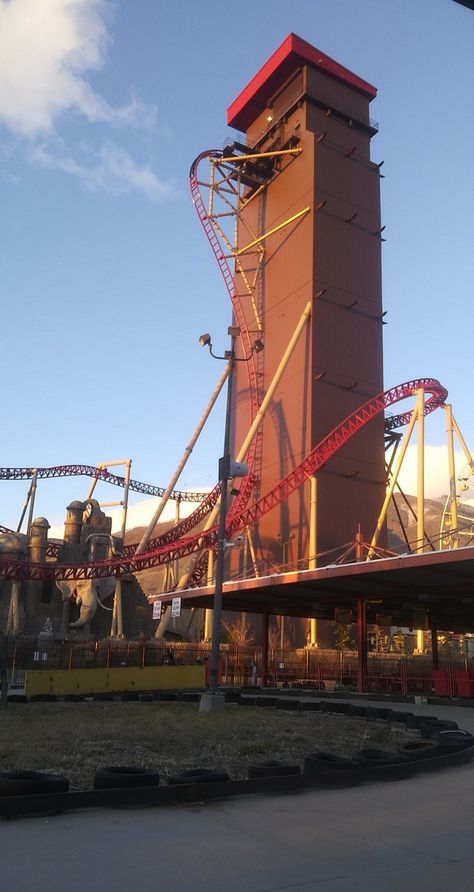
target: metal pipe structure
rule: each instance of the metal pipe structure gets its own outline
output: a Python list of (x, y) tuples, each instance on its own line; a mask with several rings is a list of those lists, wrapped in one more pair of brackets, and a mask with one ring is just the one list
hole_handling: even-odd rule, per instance
[(417, 427), (418, 431), (417, 452), (417, 552), (420, 553), (424, 552), (424, 481), (425, 477), (424, 470), (424, 391), (422, 387), (417, 390)]
[[(271, 382), (266, 394), (257, 412), (236, 458), (236, 462), (242, 462), (259, 427), (262, 422), (271, 400), (279, 383), (302, 331), (311, 313), (311, 302), (308, 302), (303, 312)], [(190, 566), (182, 576), (179, 581), (177, 588), (181, 589), (185, 588), (197, 562), (198, 556), (190, 561)], [(219, 514), (219, 501), (209, 515), (203, 530), (205, 532), (213, 527)]]
[(143, 553), (149, 540), (164, 509), (174, 487), (193, 450), (195, 444), (221, 391), (223, 386), (229, 375), (229, 365), (227, 365), (223, 371), (203, 414), (201, 417), (189, 443), (185, 449), (182, 458), (178, 464), (149, 524), (142, 537), (137, 547), (135, 554), (137, 555)]
[(359, 693), (363, 693), (365, 689), (365, 681), (367, 673), (367, 633), (366, 610), (365, 602), (362, 598), (357, 600), (357, 617), (358, 639), (358, 659), (357, 682), (357, 688)]
[[(310, 511), (309, 534), (309, 554), (308, 569), (316, 569), (317, 565), (317, 560), (316, 556), (317, 552), (317, 478), (313, 475), (310, 479)], [(309, 643), (311, 647), (317, 647), (317, 620), (311, 617), (310, 622), (310, 639)]]
[(470, 467), (471, 473), (474, 473), (474, 460), (471, 453), (455, 420), (454, 416), (452, 416), (452, 420), (454, 431), (455, 431), (466, 458), (466, 460)]
[[(226, 462), (219, 462), (219, 481), (221, 489), (219, 513), (219, 524), (216, 560), (216, 571), (213, 603), (211, 652), (210, 663), (209, 690), (210, 695), (218, 694), (218, 676), (220, 652), (222, 601), (222, 595), (224, 576), (224, 566), (226, 543), (226, 528), (227, 502), (229, 475), (228, 471), (221, 472), (221, 468)], [(230, 442), (231, 408), (233, 372), (235, 359), (235, 345), (236, 335), (232, 334), (227, 380), (227, 394), (224, 436), (223, 459), (229, 458)], [(230, 467), (229, 461), (226, 467)]]
[(260, 244), (269, 237), (281, 230), (291, 223), (297, 220), (308, 213), (312, 208), (308, 206), (295, 214), (283, 222), (262, 235), (256, 238), (240, 249), (235, 251), (235, 256), (239, 256), (249, 250), (253, 247)]
[[(115, 589), (111, 631), (111, 637), (123, 637), (123, 621), (122, 598), (122, 580), (120, 575), (117, 575)], [(126, 460), (124, 495), (122, 506), (121, 541), (123, 546), (125, 540), (130, 478), (132, 460)]]
[(377, 544), (386, 516), (389, 504), (398, 479), (398, 475), (406, 453), (417, 417), (419, 408), (415, 406), (406, 432), (405, 437), (400, 449), (395, 467), (388, 486), (385, 498), (367, 554), (367, 560), (371, 559), (375, 553), (374, 549)]
[(32, 481), (29, 486), (26, 498), (17, 528), (17, 532), (20, 532), (27, 509), (34, 489), (36, 489), (37, 473), (37, 469), (34, 469), (32, 473)]
[(451, 547), (459, 547), (459, 542), (457, 504), (456, 481), (455, 463), (453, 425), (452, 406), (449, 404), (445, 404), (447, 441), (448, 449), (449, 490), (450, 494), (450, 519), (451, 533), (450, 537)]
[(30, 531), (33, 518), (34, 509), (37, 486), (37, 469), (34, 469), (30, 490), (29, 505), (29, 509), (27, 527), (27, 532), (28, 538), (30, 535)]
[[(424, 531), (424, 410), (424, 391), (422, 387), (417, 390), (417, 406), (416, 410), (417, 414), (418, 439), (417, 444), (417, 545), (416, 549), (417, 553), (423, 553), (425, 540)], [(416, 649), (419, 654), (423, 654), (425, 649), (424, 644), (424, 629), (418, 629), (416, 633)]]

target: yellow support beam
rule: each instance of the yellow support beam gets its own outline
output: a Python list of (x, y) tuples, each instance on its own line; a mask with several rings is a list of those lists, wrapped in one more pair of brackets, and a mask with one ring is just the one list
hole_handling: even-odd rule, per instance
[(265, 240), (288, 225), (305, 215), (312, 209), (308, 206), (282, 223), (275, 227), (274, 227), (266, 233), (249, 243), (241, 249), (234, 251), (235, 256), (239, 256), (247, 251), (251, 248)]
[(288, 155), (295, 155), (300, 154), (303, 150), (299, 148), (285, 150), (275, 151), (236, 156), (227, 156), (216, 159), (211, 159), (211, 164), (234, 163), (238, 163), (250, 160), (254, 160), (264, 158), (278, 157)]

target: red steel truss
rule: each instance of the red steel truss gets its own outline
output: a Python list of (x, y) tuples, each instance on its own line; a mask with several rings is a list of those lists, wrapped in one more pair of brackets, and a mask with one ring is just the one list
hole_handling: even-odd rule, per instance
[[(404, 383), (382, 393), (367, 402), (343, 421), (314, 448), (309, 455), (274, 488), (251, 507), (234, 518), (229, 525), (226, 533), (230, 535), (250, 524), (283, 501), (329, 460), (347, 441), (384, 409), (412, 395), (419, 389), (424, 389), (429, 395), (424, 405), (424, 415), (428, 414), (444, 404), (448, 392), (436, 379), (424, 378)], [(125, 555), (121, 558), (79, 565), (52, 563), (36, 563), (7, 559), (0, 560), (0, 572), (6, 578), (16, 579), (71, 580), (98, 578), (111, 575), (119, 576), (151, 568), (204, 549), (214, 548), (217, 542), (217, 527), (188, 538), (181, 538), (174, 542), (159, 545), (136, 557)], [(390, 429), (405, 424), (411, 413), (404, 413), (388, 419)]]
[[(76, 476), (84, 476), (100, 480), (121, 487), (125, 487), (125, 478), (115, 474), (106, 469), (87, 465), (75, 464), (45, 468), (0, 468), (0, 480), (24, 480), (32, 478), (36, 470), (37, 478), (54, 478)], [(130, 480), (128, 489), (147, 495), (161, 497), (166, 492), (164, 488), (134, 480)], [(206, 498), (206, 494), (176, 490), (169, 495), (172, 500), (191, 502), (199, 502)]]

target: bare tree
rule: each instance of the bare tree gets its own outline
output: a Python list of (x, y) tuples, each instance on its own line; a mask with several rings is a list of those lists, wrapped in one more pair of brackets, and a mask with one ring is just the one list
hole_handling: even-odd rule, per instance
[(244, 649), (254, 643), (255, 637), (247, 620), (245, 614), (241, 614), (238, 621), (234, 623), (224, 622), (223, 625), (226, 631), (230, 643), (235, 645), (238, 649)]

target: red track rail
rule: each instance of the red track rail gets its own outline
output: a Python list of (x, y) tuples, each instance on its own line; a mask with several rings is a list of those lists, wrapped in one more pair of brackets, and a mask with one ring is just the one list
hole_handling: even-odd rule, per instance
[[(426, 378), (407, 382), (382, 393), (367, 402), (349, 416), (322, 440), (302, 462), (282, 481), (254, 505), (233, 519), (227, 530), (229, 535), (253, 522), (287, 498), (325, 463), (354, 435), (384, 409), (412, 395), (421, 387), (431, 395), (425, 402), (424, 415), (428, 414), (444, 404), (448, 392), (436, 379)], [(0, 572), (5, 578), (71, 580), (98, 578), (111, 575), (122, 575), (152, 568), (201, 550), (215, 547), (217, 540), (217, 527), (188, 538), (182, 538), (172, 543), (161, 545), (141, 555), (80, 565), (49, 563), (37, 564), (6, 559), (0, 560)], [(404, 424), (412, 415), (408, 412), (389, 419), (392, 428)]]
[[(249, 357), (246, 363), (249, 388), (250, 413), (251, 421), (255, 419), (259, 406), (259, 394), (257, 372), (250, 333), (245, 314), (236, 289), (233, 275), (217, 234), (209, 217), (200, 192), (198, 177), (198, 169), (201, 162), (217, 160), (223, 157), (223, 152), (219, 150), (209, 150), (202, 153), (196, 158), (191, 166), (189, 178), (191, 194), (196, 211), (220, 270), (227, 291), (230, 299), (235, 320), (240, 329), (240, 335), (244, 357)], [(252, 493), (253, 485), (248, 476), (247, 481), (247, 486), (244, 482), (231, 509), (232, 515), (235, 511), (244, 510)], [(258, 431), (245, 457), (250, 472), (254, 467), (258, 443), (257, 437), (261, 435)]]

